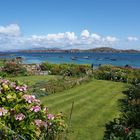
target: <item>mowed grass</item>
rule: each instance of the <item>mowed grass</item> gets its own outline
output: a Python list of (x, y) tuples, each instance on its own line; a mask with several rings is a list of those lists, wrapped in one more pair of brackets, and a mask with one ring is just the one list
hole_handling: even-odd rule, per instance
[(125, 88), (125, 84), (121, 83), (108, 81), (100, 80), (94, 80), (92, 81), (75, 87), (75, 88), (59, 93), (54, 94), (41, 98), (42, 102), (49, 107), (50, 111), (50, 112), (57, 113), (61, 111), (69, 118), (72, 103), (74, 100), (74, 107), (72, 115), (71, 124), (71, 126), (73, 131), (74, 132), (69, 134), (69, 140), (102, 140), (103, 138), (105, 127), (104, 128), (105, 124), (106, 123), (119, 115), (118, 99), (122, 98), (123, 97), (122, 92)]

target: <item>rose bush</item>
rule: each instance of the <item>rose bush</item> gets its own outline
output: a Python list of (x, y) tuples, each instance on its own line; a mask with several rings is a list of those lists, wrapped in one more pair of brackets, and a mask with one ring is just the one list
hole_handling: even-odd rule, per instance
[(43, 106), (40, 102), (40, 100), (36, 99), (34, 95), (29, 95), (28, 92), (28, 87), (25, 85), (18, 82), (5, 80), (1, 79), (0, 82), (0, 139), (8, 140), (11, 139), (18, 139), (23, 138), (29, 140), (33, 140), (31, 139), (38, 140), (44, 140), (42, 139), (49, 140), (53, 140), (60, 136), (66, 129), (67, 126), (65, 122), (64, 116), (60, 113), (55, 115), (50, 113), (49, 114), (48, 108)]

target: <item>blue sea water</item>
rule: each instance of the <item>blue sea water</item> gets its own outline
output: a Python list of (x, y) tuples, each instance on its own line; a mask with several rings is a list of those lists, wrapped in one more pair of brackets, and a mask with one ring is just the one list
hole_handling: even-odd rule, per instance
[(41, 63), (47, 61), (51, 63), (69, 63), (86, 64), (94, 64), (94, 66), (98, 66), (100, 64), (110, 64), (118, 66), (124, 66), (127, 64), (134, 67), (139, 68), (140, 68), (140, 54), (138, 53), (101, 53), (91, 53), (87, 52), (81, 53), (56, 53), (52, 52), (46, 53), (26, 53), (12, 52), (8, 52), (4, 54), (6, 55), (1, 55), (3, 53), (0, 53), (0, 59), (1, 58), (14, 58), (19, 56), (23, 58), (24, 58), (24, 63)]

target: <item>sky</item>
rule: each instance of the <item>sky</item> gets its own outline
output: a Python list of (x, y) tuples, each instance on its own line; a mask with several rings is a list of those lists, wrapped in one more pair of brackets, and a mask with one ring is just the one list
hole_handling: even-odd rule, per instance
[(121, 49), (136, 49), (140, 50), (140, 0), (0, 0), (0, 49), (3, 50), (24, 49), (37, 48), (41, 47), (50, 48), (73, 49), (89, 49), (97, 47), (111, 47)]

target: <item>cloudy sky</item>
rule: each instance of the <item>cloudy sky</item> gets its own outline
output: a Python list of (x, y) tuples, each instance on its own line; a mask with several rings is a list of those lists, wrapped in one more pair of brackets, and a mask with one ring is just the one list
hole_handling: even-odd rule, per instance
[(140, 49), (140, 7), (139, 9), (140, 1), (138, 0), (1, 0), (0, 3), (0, 49), (2, 50), (25, 49), (42, 47), (51, 48), (58, 47), (62, 49), (67, 49), (74, 48), (83, 49), (99, 47), (111, 47), (125, 49)]

